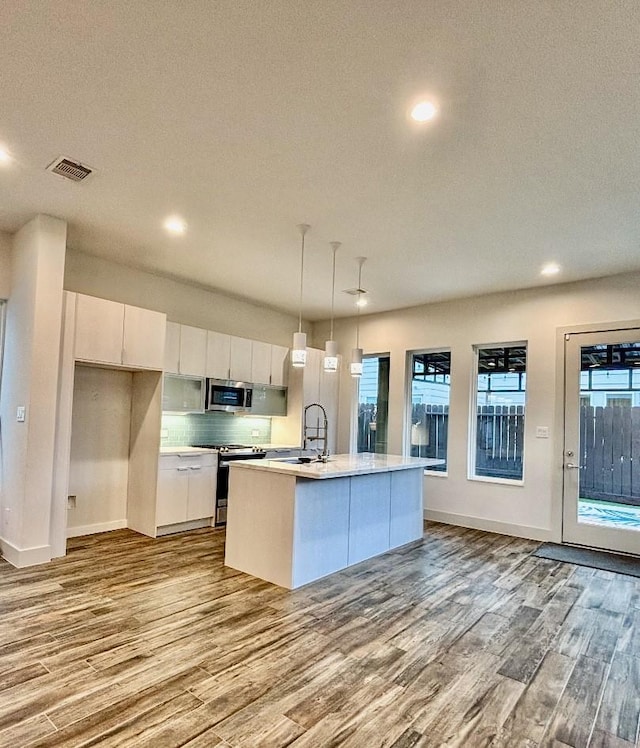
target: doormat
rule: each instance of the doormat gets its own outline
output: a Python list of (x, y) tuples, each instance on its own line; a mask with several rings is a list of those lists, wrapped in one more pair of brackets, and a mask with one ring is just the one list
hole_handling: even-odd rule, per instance
[(640, 557), (629, 556), (584, 548), (550, 543), (544, 543), (532, 553), (533, 556), (556, 561), (564, 562), (617, 573), (640, 577)]

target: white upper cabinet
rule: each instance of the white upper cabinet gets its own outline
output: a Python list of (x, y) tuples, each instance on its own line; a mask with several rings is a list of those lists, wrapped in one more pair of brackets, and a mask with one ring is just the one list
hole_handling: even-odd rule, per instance
[(165, 338), (166, 314), (81, 294), (76, 294), (76, 318), (75, 359), (80, 360), (115, 365), (158, 370), (162, 369)]
[(230, 351), (231, 337), (227, 334), (211, 331), (207, 331), (207, 338), (206, 365), (206, 376), (211, 378), (222, 379), (229, 379), (230, 373)]
[(180, 350), (179, 373), (185, 375), (200, 376), (205, 377), (206, 361), (207, 339), (207, 330), (184, 325), (180, 325)]
[(162, 370), (164, 355), (166, 316), (162, 313), (136, 307), (125, 305), (124, 314), (123, 357), (123, 364), (131, 366)]
[(289, 350), (287, 347), (276, 345), (271, 345), (271, 385), (286, 386), (288, 379), (287, 375), (288, 363), (288, 356)]
[(207, 346), (207, 331), (203, 329), (179, 324), (168, 321), (166, 328), (166, 334), (164, 364), (164, 372), (169, 373), (204, 377)]
[(179, 374), (180, 348), (180, 324), (172, 322), (167, 322), (166, 327), (165, 349), (164, 356), (164, 370), (166, 373)]
[(252, 341), (248, 339), (231, 336), (230, 347), (230, 379), (236, 381), (250, 382), (252, 374), (251, 366), (252, 356)]
[(252, 345), (251, 382), (262, 384), (271, 384), (271, 368), (272, 346), (268, 343), (253, 340)]
[(120, 364), (122, 359), (124, 316), (124, 305), (103, 299), (80, 294), (76, 295), (76, 321), (75, 358), (80, 360)]

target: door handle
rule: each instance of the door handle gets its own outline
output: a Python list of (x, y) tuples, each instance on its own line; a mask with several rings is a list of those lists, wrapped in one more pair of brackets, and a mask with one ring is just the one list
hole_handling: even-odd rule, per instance
[(565, 466), (566, 469), (574, 469), (579, 470), (583, 469), (583, 466), (574, 464), (572, 463), (566, 463)]
[(190, 469), (196, 471), (201, 469), (201, 466), (191, 466)]

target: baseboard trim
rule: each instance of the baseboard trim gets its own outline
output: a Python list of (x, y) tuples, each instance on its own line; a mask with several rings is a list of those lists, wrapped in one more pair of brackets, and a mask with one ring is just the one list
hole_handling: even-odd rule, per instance
[(127, 520), (125, 519), (111, 521), (81, 526), (71, 527), (67, 527), (66, 536), (68, 538), (77, 537), (127, 528)]
[(199, 529), (212, 526), (211, 518), (206, 518), (204, 519), (192, 520), (170, 525), (161, 526), (157, 528), (156, 537), (197, 529)]
[(481, 518), (434, 510), (425, 510), (424, 519), (442, 523), (490, 532), (518, 537), (539, 541), (553, 541), (553, 531), (543, 528), (518, 525)]
[(3, 558), (16, 568), (22, 568), (47, 563), (51, 561), (52, 555), (51, 546), (48, 545), (23, 549), (17, 547), (5, 539), (0, 538), (0, 549)]

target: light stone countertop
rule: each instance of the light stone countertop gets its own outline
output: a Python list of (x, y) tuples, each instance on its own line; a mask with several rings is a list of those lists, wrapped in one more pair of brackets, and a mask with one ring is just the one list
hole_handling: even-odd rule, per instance
[[(160, 454), (195, 454), (203, 452), (208, 452), (215, 451), (202, 447), (197, 447), (185, 445), (183, 446), (160, 446)], [(266, 451), (289, 450), (301, 450), (301, 445), (262, 444), (254, 445)]]
[(442, 463), (442, 459), (407, 457), (397, 455), (366, 453), (358, 454), (341, 454), (330, 456), (328, 463), (314, 462), (304, 464), (294, 463), (278, 460), (267, 460), (263, 459), (238, 461), (230, 463), (232, 470), (240, 469), (256, 470), (290, 475), (301, 478), (314, 479), (326, 479), (400, 470), (431, 467)]

